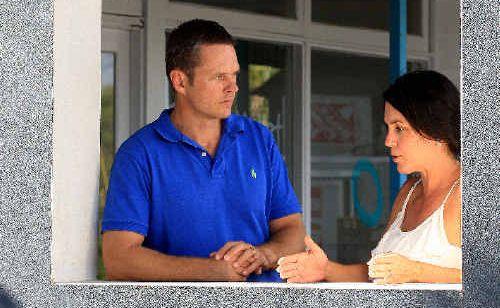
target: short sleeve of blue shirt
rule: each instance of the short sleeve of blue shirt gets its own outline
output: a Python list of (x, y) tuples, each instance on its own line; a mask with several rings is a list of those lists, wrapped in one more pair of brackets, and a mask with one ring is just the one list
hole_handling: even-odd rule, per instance
[(272, 180), (271, 208), (270, 217), (271, 220), (281, 218), (296, 213), (301, 213), (301, 207), (290, 181), (288, 177), (288, 174), (286, 166), (278, 147), (270, 135), (271, 144), (270, 148)]
[(113, 230), (122, 230), (135, 232), (145, 236), (148, 234), (150, 206), (150, 177), (144, 162), (140, 163), (132, 154), (121, 148), (116, 155), (114, 161), (110, 178), (106, 204), (104, 211), (102, 226), (102, 232)]

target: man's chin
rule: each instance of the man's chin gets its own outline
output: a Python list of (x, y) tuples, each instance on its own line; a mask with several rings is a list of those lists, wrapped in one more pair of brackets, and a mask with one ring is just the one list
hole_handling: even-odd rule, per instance
[(214, 119), (224, 120), (228, 118), (231, 114), (231, 111), (226, 112), (226, 111), (222, 112), (218, 112), (217, 114), (213, 114), (210, 116)]
[(230, 116), (232, 112), (232, 108), (231, 108), (232, 106), (222, 111), (220, 117), (221, 115), (221, 119), (225, 119), (229, 117)]

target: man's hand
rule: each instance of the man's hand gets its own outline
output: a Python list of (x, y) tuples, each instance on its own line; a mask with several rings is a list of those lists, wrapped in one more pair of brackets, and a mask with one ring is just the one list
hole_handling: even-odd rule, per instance
[(257, 274), (261, 274), (263, 270), (266, 270), (270, 268), (269, 262), (260, 249), (242, 241), (236, 242), (227, 242), (219, 251), (211, 253), (209, 256), (218, 260), (224, 260), (231, 264), (231, 265), (236, 272), (245, 277), (255, 272)]
[(247, 275), (243, 275), (242, 273), (238, 271), (228, 262), (221, 261), (221, 263), (224, 269), (223, 271), (227, 281), (234, 282), (242, 282), (246, 281), (247, 277)]

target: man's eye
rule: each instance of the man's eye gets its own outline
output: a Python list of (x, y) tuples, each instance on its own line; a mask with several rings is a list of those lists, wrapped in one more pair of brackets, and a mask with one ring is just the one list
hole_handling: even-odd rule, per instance
[(396, 132), (400, 133), (400, 132), (404, 131), (404, 128), (399, 126), (396, 126), (395, 128)]

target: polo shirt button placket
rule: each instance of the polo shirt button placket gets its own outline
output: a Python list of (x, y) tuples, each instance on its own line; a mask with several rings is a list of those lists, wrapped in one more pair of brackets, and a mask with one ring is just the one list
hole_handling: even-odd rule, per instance
[(211, 164), (211, 160), (206, 158), (208, 158), (208, 152), (203, 149), (201, 149), (201, 151), (202, 163), (207, 166), (208, 170), (211, 170), (209, 171), (210, 177), (212, 173), (211, 172), (212, 167)]

